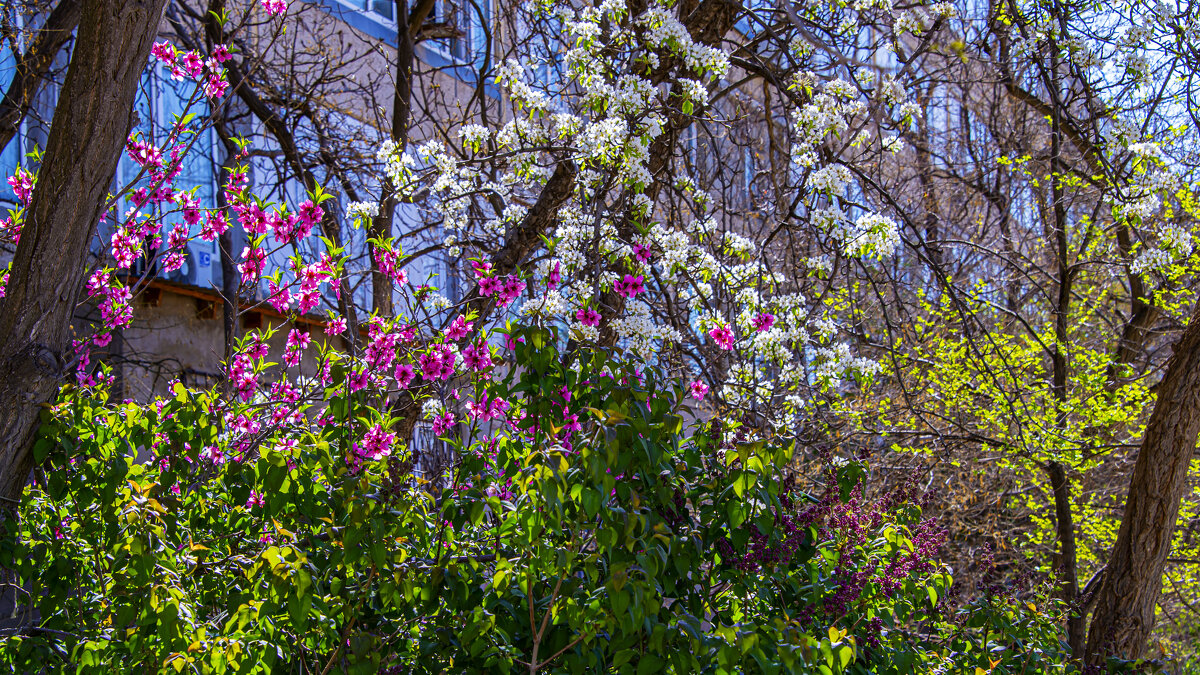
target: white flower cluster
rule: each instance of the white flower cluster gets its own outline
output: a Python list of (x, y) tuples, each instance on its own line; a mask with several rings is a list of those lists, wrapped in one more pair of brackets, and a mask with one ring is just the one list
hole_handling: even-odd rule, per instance
[(728, 55), (719, 49), (695, 43), (685, 27), (673, 14), (669, 8), (656, 3), (647, 9), (639, 21), (646, 31), (647, 42), (649, 46), (667, 49), (678, 56), (682, 57), (687, 67), (695, 72), (720, 78), (727, 74), (730, 64)]
[(848, 377), (857, 376), (868, 378), (882, 371), (882, 366), (877, 362), (867, 358), (852, 356), (849, 346), (844, 343), (840, 343), (829, 347), (822, 347), (815, 350), (815, 361), (814, 376), (818, 382), (827, 385)]
[(347, 205), (347, 215), (352, 218), (361, 218), (365, 219), (377, 217), (379, 212), (379, 205), (375, 202), (369, 202), (362, 201), (358, 202), (352, 202)]
[(843, 195), (847, 186), (852, 182), (853, 176), (848, 167), (840, 164), (834, 164), (814, 171), (808, 178), (807, 187), (812, 191), (837, 196)]
[(478, 150), (487, 142), (491, 135), (490, 129), (479, 124), (468, 124), (459, 129), (459, 136), (465, 146)]
[(650, 308), (645, 302), (635, 301), (627, 304), (625, 316), (612, 320), (611, 326), (618, 336), (626, 340), (627, 348), (642, 358), (650, 359), (654, 352), (654, 341), (659, 340), (672, 343), (682, 341), (682, 335), (672, 328), (656, 324), (651, 316)]
[(894, 135), (890, 135), (882, 138), (882, 145), (884, 150), (892, 153), (893, 154), (897, 154), (903, 150), (905, 146), (904, 141), (898, 136)]
[(1173, 264), (1190, 256), (1195, 249), (1193, 237), (1188, 231), (1173, 225), (1168, 225), (1158, 232), (1159, 243), (1157, 247), (1150, 247), (1141, 251), (1131, 263), (1131, 271), (1136, 274), (1144, 274), (1164, 270)]
[(418, 162), (406, 151), (402, 151), (399, 145), (394, 141), (389, 139), (383, 142), (376, 156), (383, 163), (386, 174), (396, 188), (403, 188), (408, 185), (411, 174)]
[(433, 398), (427, 398), (422, 405), (422, 417), (425, 419), (432, 419), (442, 414), (446, 410), (443, 404), (439, 399)]
[(847, 235), (845, 243), (845, 251), (847, 255), (858, 257), (867, 257), (884, 258), (892, 255), (899, 243), (899, 231), (896, 222), (888, 217), (877, 214), (868, 214), (857, 218), (853, 230)]
[(539, 316), (544, 318), (551, 319), (565, 315), (568, 307), (567, 302), (557, 290), (547, 290), (544, 295), (526, 301), (521, 307), (520, 312), (522, 316)]
[(697, 80), (682, 77), (679, 81), (685, 99), (694, 103), (699, 106), (706, 106), (709, 102), (709, 92), (706, 86)]
[(509, 92), (511, 98), (517, 105), (530, 111), (544, 113), (549, 111), (549, 102), (545, 94), (529, 85), (525, 80), (525, 69), (519, 61), (511, 58), (504, 63), (497, 66), (494, 78), (496, 84)]
[(1127, 218), (1136, 218), (1145, 221), (1157, 214), (1161, 206), (1161, 201), (1156, 193), (1150, 192), (1145, 194), (1140, 198), (1121, 205), (1120, 210), (1122, 215)]
[(1161, 156), (1161, 151), (1158, 145), (1152, 142), (1143, 142), (1141, 143), (1133, 143), (1128, 146), (1128, 150), (1136, 156), (1149, 159), (1159, 159)]

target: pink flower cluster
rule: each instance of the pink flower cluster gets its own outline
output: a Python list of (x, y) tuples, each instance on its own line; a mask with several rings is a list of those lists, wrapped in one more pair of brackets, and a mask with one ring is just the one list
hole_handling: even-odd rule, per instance
[(431, 347), (428, 353), (420, 355), (419, 359), (422, 375), (426, 380), (448, 380), (454, 374), (457, 355), (447, 345), (439, 344)]
[(487, 276), (479, 279), (479, 293), (484, 297), (496, 296), (496, 301), (500, 307), (507, 307), (525, 290), (526, 284), (518, 276), (510, 275), (502, 279), (494, 276)]
[(390, 455), (397, 436), (393, 433), (387, 432), (381, 424), (377, 424), (364, 435), (361, 445), (356, 447), (356, 454), (359, 461), (366, 460), (378, 461)]
[(708, 334), (719, 347), (724, 350), (731, 350), (734, 345), (734, 334), (728, 325), (721, 325), (710, 330)]
[(493, 365), (493, 360), (488, 345), (481, 341), (479, 343), (467, 346), (462, 353), (464, 364), (470, 371), (481, 372), (485, 372), (491, 369)]
[(229, 86), (225, 78), (225, 72), (222, 64), (232, 57), (226, 45), (220, 44), (215, 47), (207, 61), (196, 50), (180, 54), (173, 45), (166, 42), (154, 43), (151, 49), (151, 56), (169, 68), (173, 79), (180, 82), (186, 78), (203, 83), (203, 89), (206, 96), (212, 99), (220, 98), (225, 94)]
[(445, 335), (447, 341), (456, 342), (468, 336), (473, 326), (473, 322), (467, 322), (464, 316), (460, 315), (446, 328)]
[(370, 341), (364, 351), (364, 359), (370, 368), (381, 371), (390, 368), (396, 359), (396, 351), (400, 336), (396, 333), (388, 330), (383, 324), (374, 318), (369, 331)]
[(393, 280), (397, 285), (405, 285), (408, 281), (407, 271), (398, 268), (399, 254), (390, 248), (379, 247), (376, 251), (376, 263), (381, 273), (385, 276)]
[(455, 425), (456, 419), (452, 413), (447, 411), (435, 417), (432, 423), (432, 430), (435, 435), (439, 436), (443, 435)]
[(595, 327), (599, 325), (601, 319), (601, 315), (593, 309), (587, 308), (583, 308), (576, 311), (575, 316), (578, 321), (585, 326)]
[(489, 399), (487, 392), (483, 392), (479, 397), (478, 401), (472, 402), (469, 401), (466, 405), (469, 417), (474, 420), (480, 422), (503, 418), (511, 406), (507, 401), (499, 397)]
[(773, 314), (767, 313), (759, 313), (753, 320), (753, 326), (757, 332), (764, 332), (771, 329), (770, 328), (774, 325), (776, 318)]
[(249, 401), (254, 395), (258, 382), (258, 376), (250, 355), (245, 352), (234, 356), (232, 362), (227, 369), (227, 378), (242, 401)]
[(7, 182), (12, 189), (18, 201), (23, 205), (28, 205), (31, 200), (36, 181), (35, 175), (19, 167), (12, 177), (7, 178)]
[(285, 364), (290, 367), (294, 367), (298, 366), (303, 352), (310, 344), (310, 337), (307, 331), (299, 329), (291, 329), (289, 332), (283, 358)]
[(621, 280), (614, 280), (614, 290), (617, 294), (627, 298), (632, 298), (645, 291), (644, 282), (644, 276), (640, 275), (634, 276), (627, 274)]
[(104, 328), (111, 330), (128, 326), (132, 322), (133, 313), (131, 305), (132, 293), (128, 287), (118, 282), (111, 274), (110, 270), (99, 270), (92, 274), (87, 283), (87, 290), (89, 297), (99, 299), (98, 303)]

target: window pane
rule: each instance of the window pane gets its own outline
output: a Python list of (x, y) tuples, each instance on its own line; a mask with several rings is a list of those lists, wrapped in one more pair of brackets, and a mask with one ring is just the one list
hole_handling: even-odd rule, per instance
[(394, 18), (393, 11), (394, 4), (392, 0), (372, 0), (372, 5), (371, 9), (376, 13), (388, 19)]
[[(16, 134), (0, 152), (0, 200), (15, 201), (15, 196), (6, 179), (13, 174), (16, 166), (20, 160), (20, 135)], [(0, 49), (0, 92), (6, 91), (12, 79), (15, 68), (15, 60), (7, 49)], [(0, 217), (8, 215), (0, 209)]]
[[(182, 170), (176, 181), (176, 188), (185, 191), (197, 188), (194, 194), (204, 208), (215, 206), (215, 195), (213, 175), (213, 146), (211, 134), (207, 129), (198, 133), (184, 133), (177, 142), (190, 146), (183, 163)], [(160, 139), (165, 140), (171, 131), (175, 118), (186, 113), (194, 115), (189, 128), (201, 127), (209, 112), (206, 99), (201, 95), (188, 108), (188, 103), (196, 89), (195, 83), (186, 81), (175, 81), (168, 76), (160, 77), (161, 89), (162, 119), (158, 121)]]

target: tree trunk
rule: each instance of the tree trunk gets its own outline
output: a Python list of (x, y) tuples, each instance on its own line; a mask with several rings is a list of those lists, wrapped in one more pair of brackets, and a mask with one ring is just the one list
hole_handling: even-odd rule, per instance
[[(415, 54), (413, 34), (420, 29), (433, 4), (430, 0), (419, 2), (410, 12), (407, 0), (402, 0), (396, 3), (398, 21), (392, 120), (390, 138), (402, 149), (407, 148), (411, 113), (412, 77)], [(394, 315), (393, 280), (382, 271), (378, 262), (376, 246), (372, 244), (369, 248), (371, 270), (373, 309), (379, 316), (390, 317)], [(397, 186), (393, 184), (390, 178), (385, 177), (377, 216), (373, 219), (369, 230), (372, 238), (383, 240), (391, 237), (393, 233), (393, 212), (397, 203), (396, 194)]]
[(1134, 659), (1141, 656), (1154, 623), (1156, 607), (1161, 590), (1163, 572), (1169, 554), (1181, 498), (1185, 490), (1189, 466), (1195, 453), (1200, 432), (1200, 305), (1196, 307), (1188, 327), (1174, 347), (1174, 352), (1168, 363), (1133, 472), (1121, 525), (1098, 595), (1086, 649), (1086, 663), (1100, 666), (1110, 654)]
[(166, 0), (111, 2), (97, 0), (84, 3), (78, 38), (55, 112), (44, 159), (24, 224), (0, 310), (0, 495), (9, 507), (18, 503), (33, 463), (32, 448), (41, 408), (53, 399), (65, 372), (65, 355), (72, 343), (71, 321), (83, 283), (86, 257), (131, 124), (131, 111), (139, 78), (145, 67)]

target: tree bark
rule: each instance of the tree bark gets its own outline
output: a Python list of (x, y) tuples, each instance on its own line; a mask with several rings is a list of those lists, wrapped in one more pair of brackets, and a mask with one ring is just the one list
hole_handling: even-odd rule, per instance
[(42, 406), (51, 402), (66, 371), (64, 358), (72, 343), (71, 321), (83, 283), (86, 257), (131, 124), (131, 112), (139, 78), (146, 65), (166, 0), (111, 2), (97, 0), (84, 3), (77, 41), (55, 112), (44, 159), (18, 245), (0, 311), (0, 495), (10, 507), (18, 503), (33, 462), (32, 447)]
[(68, 41), (79, 22), (82, 6), (81, 0), (60, 0), (24, 53), (18, 56), (14, 76), (0, 103), (0, 148), (6, 147), (16, 133), (21, 122), (28, 113), (41, 82), (45, 81), (57, 55)]
[(1196, 307), (1188, 327), (1174, 347), (1174, 352), (1168, 363), (1132, 475), (1123, 518), (1104, 579), (1100, 586), (1086, 648), (1086, 663), (1101, 666), (1110, 654), (1135, 659), (1142, 655), (1155, 620), (1155, 612), (1161, 589), (1164, 568), (1171, 549), (1171, 543), (1190, 463), (1195, 453), (1200, 432), (1200, 305)]

